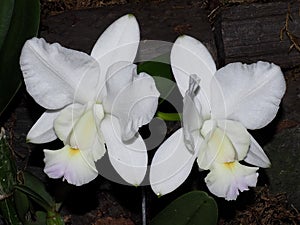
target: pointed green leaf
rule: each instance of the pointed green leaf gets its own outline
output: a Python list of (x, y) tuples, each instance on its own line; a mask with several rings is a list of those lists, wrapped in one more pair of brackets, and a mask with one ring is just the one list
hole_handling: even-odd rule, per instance
[(0, 5), (0, 51), (10, 26), (11, 19), (13, 12), (14, 4), (14, 0), (1, 0)]
[(217, 205), (213, 198), (209, 197), (205, 192), (199, 191), (194, 191), (186, 194), (182, 196), (175, 200), (162, 211), (151, 221), (150, 225), (216, 225), (218, 216)]
[(24, 185), (35, 192), (46, 201), (49, 205), (54, 206), (55, 204), (55, 203), (52, 197), (47, 191), (43, 182), (39, 179), (33, 175), (29, 172), (28, 171), (24, 171)]
[[(18, 190), (25, 194), (39, 205), (44, 208), (44, 209), (47, 213), (47, 215), (43, 213), (43, 214), (40, 213), (36, 215), (37, 217), (36, 221), (28, 223), (28, 224), (33, 225), (47, 224), (51, 225), (52, 224), (59, 225), (63, 225), (64, 223), (59, 213), (56, 212), (57, 205), (53, 199), (50, 195), (46, 190), (44, 185), (41, 180), (40, 180), (36, 177), (30, 173), (25, 171), (23, 176), (24, 180), (24, 185), (20, 185), (16, 186), (16, 190)], [(38, 216), (40, 215), (41, 217)]]
[(19, 217), (23, 223), (25, 222), (27, 213), (29, 212), (30, 206), (29, 200), (27, 196), (22, 192), (16, 189), (14, 193), (14, 198), (15, 202), (16, 210), (19, 216)]
[(19, 190), (25, 194), (34, 201), (42, 207), (47, 211), (52, 211), (53, 209), (53, 205), (50, 205), (49, 203), (33, 190), (24, 185), (17, 185), (14, 187), (18, 190)]
[(22, 48), (26, 40), (36, 35), (38, 30), (40, 13), (39, 6), (39, 0), (16, 0), (14, 6), (13, 13), (11, 19), (10, 26), (3, 42), (0, 51), (0, 96), (1, 94), (0, 102), (0, 116), (4, 110), (12, 99), (21, 85), (22, 79), (19, 63), (19, 59)]

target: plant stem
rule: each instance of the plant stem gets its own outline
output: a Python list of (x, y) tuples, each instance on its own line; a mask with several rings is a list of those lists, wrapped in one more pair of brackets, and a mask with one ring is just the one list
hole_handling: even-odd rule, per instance
[(142, 189), (142, 225), (147, 225), (147, 221), (146, 208), (146, 193), (145, 186), (143, 186)]
[(159, 118), (164, 120), (167, 121), (181, 121), (181, 116), (183, 116), (179, 113), (166, 113), (158, 111), (156, 114), (156, 117), (160, 117)]

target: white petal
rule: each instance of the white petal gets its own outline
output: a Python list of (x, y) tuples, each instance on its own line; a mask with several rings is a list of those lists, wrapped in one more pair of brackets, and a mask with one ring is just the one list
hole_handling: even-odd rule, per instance
[(55, 132), (59, 139), (65, 143), (63, 144), (67, 144), (68, 141), (69, 143), (69, 136), (74, 126), (77, 122), (85, 110), (85, 106), (84, 106), (80, 104), (72, 104), (61, 110), (54, 122), (54, 126)]
[(192, 134), (195, 131), (200, 132), (200, 128), (202, 127), (203, 120), (201, 114), (201, 106), (198, 100), (195, 96), (199, 90), (199, 85), (195, 79), (194, 80), (193, 76), (194, 75), (190, 76), (190, 80), (189, 89), (186, 91), (185, 96), (183, 100), (184, 101), (183, 112), (183, 130), (186, 147), (191, 151), (193, 152), (195, 145)]
[(229, 64), (216, 72), (215, 79), (212, 80), (212, 97), (211, 101), (212, 107), (212, 117), (218, 119), (229, 119), (241, 122), (247, 129), (258, 129), (267, 125), (275, 116), (278, 110), (281, 99), (285, 91), (285, 81), (279, 66), (265, 62), (259, 62), (249, 65), (238, 63)]
[(54, 131), (54, 121), (57, 117), (59, 115), (60, 111), (46, 111), (38, 120), (33, 126), (30, 130), (26, 138), (28, 142), (39, 144), (37, 143), (43, 143), (50, 142), (56, 139), (57, 137)]
[[(81, 116), (76, 123), (72, 131), (70, 138), (70, 143), (72, 147), (78, 148), (82, 151), (90, 151), (94, 149), (92, 148), (96, 143), (96, 146), (100, 146), (97, 144), (101, 141), (96, 139), (102, 136), (99, 136), (98, 129), (95, 118), (94, 113), (94, 108), (88, 108)], [(104, 143), (102, 143), (103, 147), (100, 149), (102, 153), (101, 155), (105, 154), (104, 153)], [(102, 117), (104, 116), (103, 109), (101, 105), (98, 106), (100, 106), (100, 110), (102, 110)]]
[(218, 122), (217, 120), (217, 125), (223, 130), (224, 130), (227, 136), (230, 140), (234, 147), (236, 151), (238, 160), (243, 160), (246, 156), (248, 152), (250, 144), (250, 135), (244, 126), (240, 123), (235, 121), (229, 120), (219, 120)]
[(171, 52), (171, 60), (172, 70), (174, 74), (177, 84), (183, 97), (189, 85), (189, 75), (196, 74), (201, 80), (205, 89), (205, 93), (209, 93), (206, 91), (208, 87), (209, 89), (209, 84), (212, 77), (216, 71), (216, 67), (213, 59), (211, 55), (208, 51), (206, 47), (199, 41), (192, 37), (185, 35), (178, 37), (173, 46)]
[(97, 177), (99, 171), (97, 171), (91, 155), (83, 155), (81, 151), (77, 149), (73, 149), (68, 145), (63, 148), (59, 150), (44, 150), (45, 156), (44, 163), (45, 161), (45, 167), (44, 171), (49, 177), (54, 178), (59, 178), (63, 177), (63, 180), (67, 180), (68, 183), (73, 184), (79, 186), (87, 183), (91, 181)]
[(208, 189), (214, 194), (219, 197), (223, 197), (227, 200), (236, 200), (237, 196), (239, 195), (239, 191), (244, 192), (242, 191), (249, 190), (248, 186), (249, 187), (255, 187), (257, 182), (258, 173), (255, 172), (259, 169), (255, 167), (249, 167), (242, 165), (236, 161), (229, 163), (221, 164), (217, 163), (213, 165), (210, 172), (205, 179)]
[(201, 128), (201, 132), (200, 130), (202, 136), (205, 137), (210, 137), (214, 131), (217, 127), (217, 121), (213, 120), (205, 120)]
[(136, 65), (126, 61), (120, 61), (110, 66), (106, 74), (106, 87), (108, 90), (108, 94), (110, 98), (115, 98), (120, 92), (125, 87), (131, 84), (133, 80), (133, 76), (136, 75)]
[(59, 109), (73, 102), (74, 100), (80, 103), (85, 103), (89, 100), (92, 100), (96, 95), (96, 87), (98, 83), (98, 79), (100, 74), (98, 63), (90, 56), (84, 53), (62, 47), (57, 43), (51, 45), (47, 43), (42, 39), (33, 38), (25, 43), (20, 59), (20, 63), (24, 78), (27, 90), (38, 104), (48, 109)]
[(104, 155), (106, 152), (106, 150), (103, 138), (101, 137), (103, 136), (96, 136), (94, 139), (89, 151), (87, 152), (92, 152), (93, 156), (93, 159), (96, 163), (96, 161), (101, 159)]
[(107, 98), (103, 101), (105, 112), (109, 112), (118, 118), (120, 122), (122, 134), (122, 139), (125, 141), (131, 139), (142, 125), (149, 123), (153, 117), (157, 109), (159, 93), (156, 88), (154, 80), (151, 76), (145, 73), (136, 74), (136, 66), (132, 64), (124, 67), (116, 71), (113, 67), (109, 72), (114, 74), (107, 75), (110, 77), (107, 81)]
[(133, 15), (129, 14), (118, 19), (107, 28), (99, 38), (96, 43), (90, 55), (95, 58), (99, 62), (102, 76), (105, 76), (106, 72), (109, 67), (117, 62), (122, 61), (126, 61), (133, 62), (135, 58), (137, 51), (139, 43), (140, 37), (139, 26), (136, 19)]
[(210, 100), (210, 81), (214, 75), (216, 71), (216, 67), (213, 59), (211, 55), (208, 51), (206, 47), (199, 41), (189, 36), (184, 35), (179, 37), (175, 42), (172, 48), (170, 57), (171, 61), (172, 70), (177, 84), (183, 97), (189, 85), (189, 75), (196, 74), (200, 79), (200, 86), (201, 88), (198, 95), (199, 100), (202, 105), (202, 113), (205, 118), (209, 115), (210, 111), (209, 98)]
[(222, 163), (234, 161), (236, 158), (236, 152), (231, 142), (224, 131), (217, 127), (214, 129), (206, 135), (205, 140), (200, 147), (199, 154), (197, 161), (199, 167), (206, 170), (210, 168), (213, 163), (217, 162)]
[(250, 135), (251, 139), (251, 142), (249, 151), (244, 161), (253, 165), (258, 166), (264, 168), (270, 167), (271, 165), (271, 163), (269, 159), (261, 147), (254, 138)]
[(145, 144), (143, 140), (139, 134), (131, 140), (127, 142), (123, 142), (121, 139), (121, 130), (118, 119), (113, 116), (106, 115), (102, 121), (101, 126), (101, 130), (103, 134), (106, 144), (109, 158), (111, 163), (114, 168), (125, 181), (133, 185), (138, 186), (143, 180), (145, 176), (147, 168), (147, 160), (148, 162), (147, 154), (147, 150)]
[[(74, 148), (78, 148), (82, 151), (87, 152), (91, 152), (94, 156), (94, 161), (98, 160), (104, 155), (105, 151), (104, 141), (102, 137), (102, 133), (98, 129), (97, 127), (104, 115), (102, 106), (99, 104), (94, 104), (92, 108), (89, 104), (84, 106), (79, 104), (72, 104), (61, 111), (60, 115), (59, 115), (55, 121), (55, 131), (58, 137), (66, 144), (70, 145)], [(97, 114), (97, 120), (94, 118)]]
[(100, 104), (94, 104), (93, 106), (93, 110), (95, 122), (96, 124), (97, 134), (94, 140), (94, 142), (91, 148), (92, 148), (93, 155), (94, 157), (94, 161), (96, 161), (103, 157), (106, 151), (105, 144), (104, 146), (105, 141), (100, 126), (101, 122), (104, 117), (104, 115), (103, 106)]
[(192, 168), (197, 155), (198, 151), (194, 151), (193, 155), (186, 147), (184, 142), (183, 129), (181, 128), (173, 134), (160, 146), (155, 154), (151, 164), (150, 173), (150, 181), (152, 189), (157, 195), (164, 195), (173, 191), (178, 187), (185, 181), (189, 174)]

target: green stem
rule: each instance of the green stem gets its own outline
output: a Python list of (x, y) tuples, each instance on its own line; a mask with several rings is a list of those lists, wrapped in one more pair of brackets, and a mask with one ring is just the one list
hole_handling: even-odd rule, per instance
[(180, 113), (169, 113), (159, 112), (159, 110), (156, 114), (156, 117), (160, 118), (166, 121), (181, 121), (182, 114)]

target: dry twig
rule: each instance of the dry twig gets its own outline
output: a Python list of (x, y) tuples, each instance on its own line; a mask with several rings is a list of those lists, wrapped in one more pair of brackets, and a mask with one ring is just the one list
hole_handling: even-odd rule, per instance
[(285, 24), (283, 28), (281, 29), (280, 34), (280, 39), (283, 40), (283, 36), (285, 32), (286, 34), (290, 40), (292, 44), (291, 45), (289, 49), (290, 52), (293, 48), (296, 48), (299, 52), (300, 50), (300, 38), (293, 34), (289, 29), (289, 22), (294, 20), (293, 19), (291, 13), (291, 7), (289, 2), (288, 6), (288, 10), (286, 15)]

